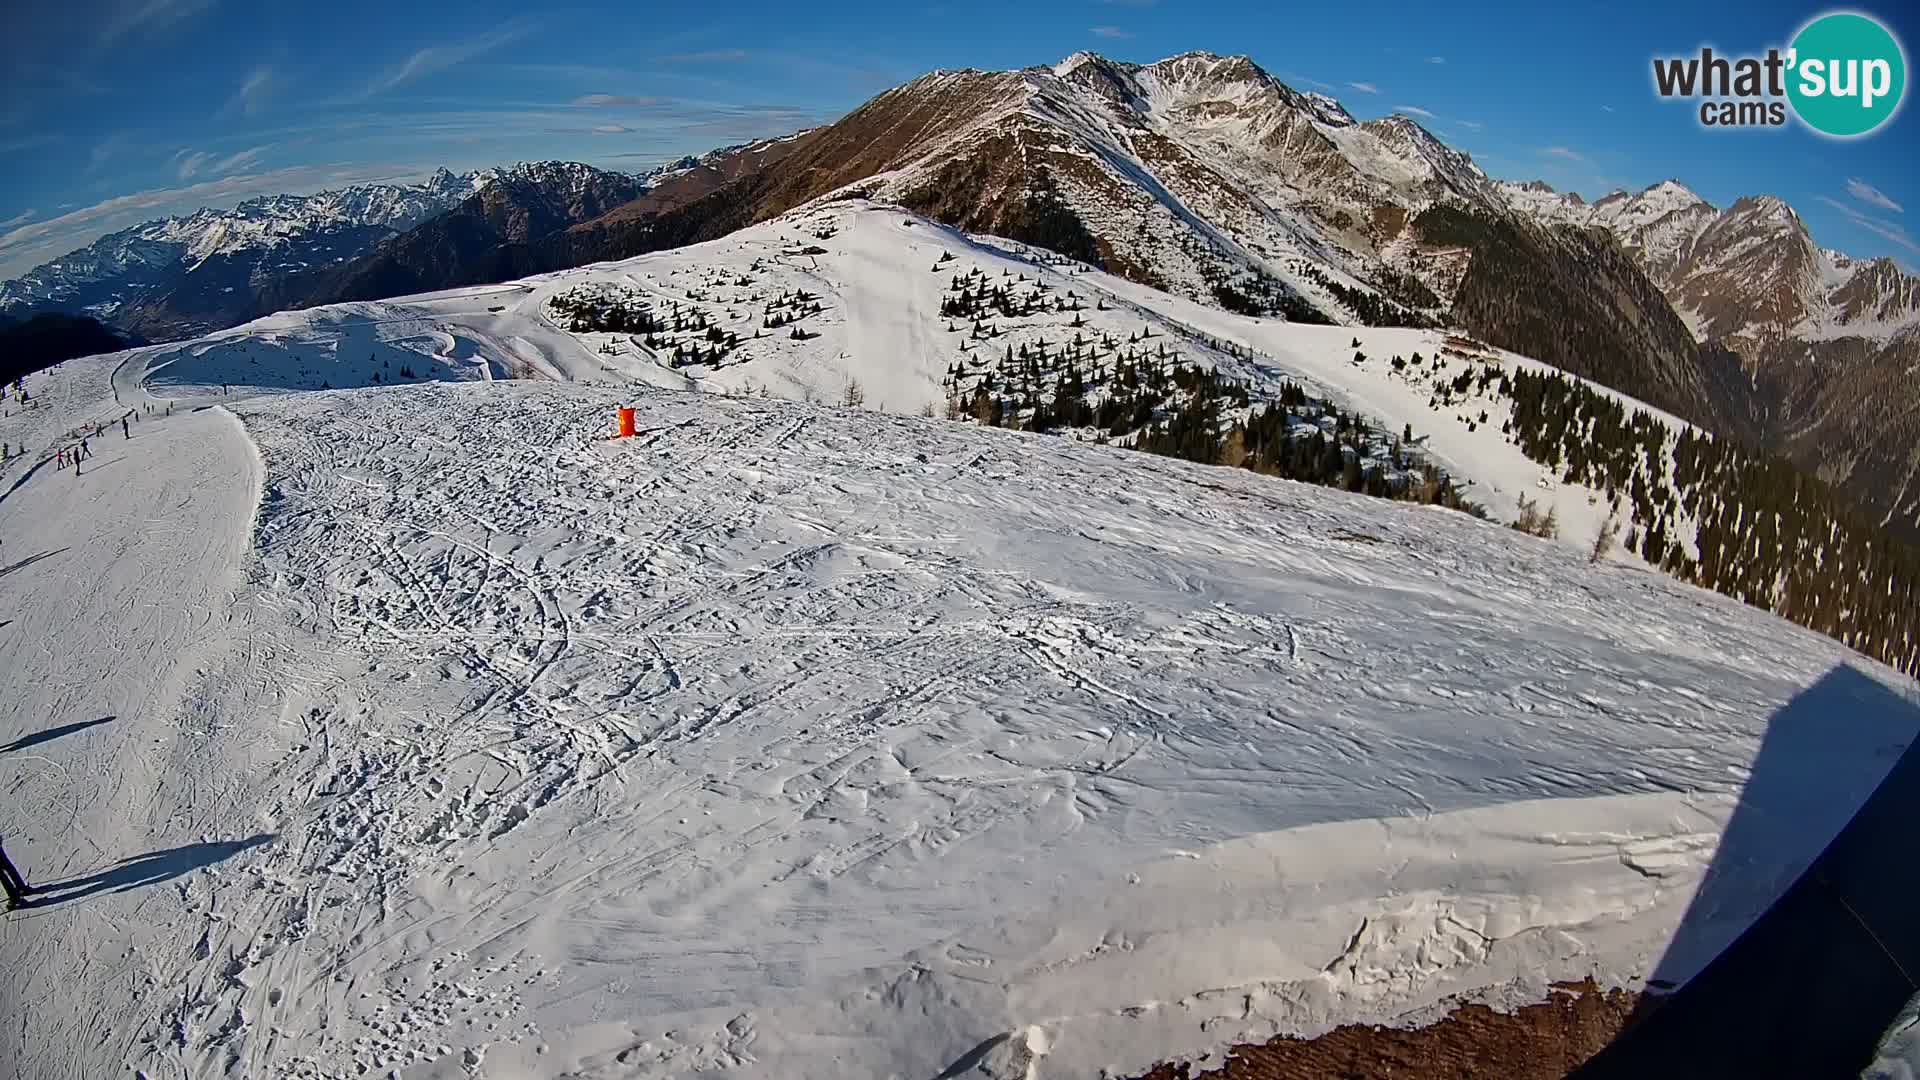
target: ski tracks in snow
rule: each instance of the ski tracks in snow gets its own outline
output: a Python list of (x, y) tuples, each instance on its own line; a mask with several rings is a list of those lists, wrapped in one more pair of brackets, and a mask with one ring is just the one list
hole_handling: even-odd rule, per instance
[[(234, 405), (265, 462), (240, 601), (250, 629), (213, 673), (247, 692), (202, 696), (199, 751), (239, 776), (186, 767), (197, 831), (276, 837), (223, 872), (186, 876), (173, 932), (192, 935), (142, 989), (112, 997), (131, 969), (102, 955), (72, 983), (74, 1000), (118, 1000), (66, 1068), (321, 1077), (420, 1067), (449, 1076), (523, 1059), (553, 1072), (658, 1035), (649, 1025), (722, 1007), (741, 1022), (682, 1032), (675, 1051), (610, 1054), (609, 1076), (753, 1058), (753, 1019), (963, 929), (1125, 886), (1141, 864), (1236, 837), (1395, 814), (1427, 815), (1539, 798), (1737, 790), (1729, 765), (1757, 742), (1765, 716), (1842, 655), (1823, 639), (1624, 568), (1589, 569), (1573, 554), (1446, 511), (1392, 505), (1114, 450), (908, 418), (641, 390), (642, 438), (608, 441), (616, 389), (479, 382), (263, 398)], [(1628, 843), (1638, 861), (1706, 857)], [(29, 1049), (44, 1061), (60, 1038), (35, 1028)]]
[[(1686, 680), (1676, 671), (1596, 671), (1591, 625), (1581, 619), (1518, 640), (1499, 614), (1499, 591), (1459, 590), (1446, 576), (1497, 577), (1423, 549), (1418, 520), (1397, 534), (1295, 489), (1178, 466), (1142, 485), (1132, 458), (1090, 449), (1072, 488), (1043, 464), (1061, 444), (980, 435), (919, 420), (648, 393), (641, 439), (608, 443), (608, 391), (526, 386), (508, 389), (429, 387), (242, 408), (271, 465), (258, 573), (271, 595), (341, 650), (340, 699), (313, 722), (331, 731), (329, 812), (310, 818), (314, 866), (331, 868), (313, 936), (354, 943), (331, 957), (325, 1028), (297, 1061), (313, 1073), (435, 1059), (443, 1045), (542, 1043), (590, 1002), (640, 1015), (781, 997), (783, 988), (898, 957), (907, 929), (979, 917), (979, 905), (940, 883), (963, 871), (980, 890), (1040, 902), (1111, 877), (1121, 852), (1155, 850), (1394, 808), (1415, 814), (1514, 799), (1729, 786), (1706, 745), (1729, 734), (1713, 715), (1657, 688)], [(1698, 753), (1662, 758), (1664, 774), (1594, 766), (1642, 724), (1672, 742), (1675, 705)]]

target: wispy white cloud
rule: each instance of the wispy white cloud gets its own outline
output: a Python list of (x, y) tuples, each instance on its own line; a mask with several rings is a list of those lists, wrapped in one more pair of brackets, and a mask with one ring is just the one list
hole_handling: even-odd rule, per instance
[(1311, 87), (1319, 90), (1331, 92), (1337, 89), (1333, 84), (1301, 75), (1295, 74), (1287, 74), (1282, 76), (1282, 80), (1291, 85), (1301, 85)]
[(1379, 93), (1379, 89), (1377, 85), (1371, 82), (1357, 81), (1346, 84), (1352, 89), (1361, 92), (1371, 94), (1375, 94)]
[(252, 69), (242, 81), (235, 93), (222, 108), (222, 114), (240, 113), (247, 116), (256, 115), (263, 109), (277, 81), (274, 69), (269, 65), (261, 65)]
[(674, 54), (660, 57), (660, 63), (688, 64), (734, 62), (746, 59), (749, 55), (746, 50), (735, 48), (720, 49)]
[(1827, 196), (1816, 196), (1816, 200), (1830, 206), (1856, 227), (1878, 235), (1910, 253), (1920, 256), (1920, 243), (1901, 224), (1867, 214), (1848, 204)]
[(169, 164), (175, 169), (176, 175), (181, 180), (189, 179), (198, 173), (214, 157), (211, 153), (183, 148), (175, 153), (169, 160)]
[(1539, 153), (1545, 156), (1557, 158), (1568, 161), (1584, 164), (1588, 161), (1587, 157), (1570, 148), (1563, 146), (1553, 146), (1540, 149)]
[(1096, 36), (1107, 39), (1127, 39), (1132, 38), (1133, 34), (1117, 26), (1105, 25), (1090, 27), (1089, 32)]
[(129, 0), (101, 22), (98, 40), (102, 46), (110, 45), (136, 31), (149, 34), (161, 31), (212, 8), (217, 0)]
[(36, 212), (32, 207), (5, 221), (0, 221), (0, 229), (9, 229), (32, 220)]
[(237, 152), (212, 164), (208, 171), (215, 175), (224, 175), (253, 165), (265, 153), (273, 147), (269, 146), (259, 146)]
[(1858, 178), (1849, 178), (1846, 184), (1847, 193), (1857, 200), (1879, 209), (1896, 213), (1904, 213), (1903, 207), (1891, 198), (1873, 186)]
[(1463, 120), (1454, 120), (1453, 123), (1462, 128), (1474, 132), (1480, 132), (1484, 127), (1483, 122)]
[(219, 176), (238, 171), (255, 164), (272, 146), (266, 145), (242, 150), (223, 157), (216, 153), (183, 148), (175, 152), (169, 159), (168, 163), (179, 179), (186, 180), (198, 175)]
[(648, 107), (666, 104), (668, 99), (650, 96), (618, 95), (603, 93), (592, 93), (575, 98), (570, 104), (576, 107)]
[(1440, 119), (1435, 113), (1423, 108), (1407, 105), (1397, 105), (1393, 108), (1398, 112), (1431, 120)]
[(1437, 55), (1427, 57), (1426, 63), (1438, 65), (1446, 63), (1446, 57)]
[(1610, 113), (1616, 112), (1613, 106), (1603, 104), (1600, 107), (1603, 112)]
[(369, 85), (362, 97), (372, 97), (414, 81), (467, 62), (513, 42), (532, 32), (534, 26), (527, 20), (515, 20), (485, 33), (450, 43), (431, 46), (417, 50), (402, 63), (390, 69)]
[[(719, 143), (731, 143), (785, 134), (831, 121), (832, 117), (790, 104), (725, 104), (662, 99), (652, 106), (619, 114), (619, 120), (584, 124), (578, 109), (500, 115), (482, 113), (402, 118), (403, 130), (445, 137), (471, 130), (505, 138), (525, 134), (579, 136), (638, 134), (657, 147), (650, 152), (669, 160), (690, 150)], [(590, 155), (582, 159), (590, 161), (609, 155)], [(520, 124), (538, 124), (522, 131)]]
[(232, 175), (177, 188), (155, 189), (119, 196), (42, 221), (20, 225), (0, 231), (0, 280), (11, 278), (52, 257), (84, 246), (102, 235), (164, 214), (188, 212), (206, 206), (230, 205), (243, 198), (258, 194), (310, 191), (376, 181), (399, 181), (424, 177), (429, 169), (415, 166), (327, 164), (294, 167), (258, 173)]

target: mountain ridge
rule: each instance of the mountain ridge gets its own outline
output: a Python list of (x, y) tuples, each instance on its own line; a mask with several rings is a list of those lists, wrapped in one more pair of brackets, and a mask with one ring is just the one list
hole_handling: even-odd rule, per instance
[[(828, 126), (674, 161), (646, 177), (630, 199), (578, 198), (559, 211), (496, 196), (493, 204), (450, 208), (395, 235), (368, 231), (338, 238), (344, 252), (226, 275), (271, 279), (246, 317), (276, 308), (417, 292), (544, 272), (707, 240), (823, 198), (852, 193), (895, 203), (956, 227), (1038, 245), (1157, 288), (1239, 312), (1358, 325), (1456, 325), (1495, 345), (1549, 358), (1720, 433), (1792, 453), (1801, 466), (1848, 486), (1867, 508), (1906, 530), (1920, 532), (1920, 433), (1896, 410), (1874, 399), (1916, 361), (1910, 326), (1920, 324), (1920, 285), (1888, 261), (1855, 259), (1815, 244), (1796, 211), (1774, 196), (1749, 196), (1719, 210), (1676, 178), (1586, 201), (1541, 183), (1498, 180), (1404, 113), (1360, 121), (1333, 97), (1291, 87), (1246, 56), (1191, 51), (1142, 65), (1080, 51), (1058, 62), (1005, 71), (939, 69), (882, 92)], [(190, 295), (176, 288), (135, 321), (157, 337), (222, 318), (222, 286)], [(136, 279), (151, 251), (129, 249)]]

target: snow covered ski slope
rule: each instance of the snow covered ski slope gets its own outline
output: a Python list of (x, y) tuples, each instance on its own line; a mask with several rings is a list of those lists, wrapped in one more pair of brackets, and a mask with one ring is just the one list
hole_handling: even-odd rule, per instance
[[(49, 899), (0, 924), (0, 1061), (24, 1076), (770, 1077), (1126, 1077), (1161, 1059), (1352, 1020), (1411, 1022), (1460, 995), (1503, 1003), (1536, 999), (1552, 980), (1684, 978), (1771, 901), (1844, 822), (1920, 730), (1920, 689), (1823, 638), (1721, 597), (1468, 517), (1112, 448), (904, 415), (627, 383), (730, 379), (826, 397), (848, 372), (904, 413), (950, 361), (860, 304), (913, 300), (915, 279), (874, 272), (861, 287), (762, 282), (819, 296), (818, 338), (760, 337), (740, 367), (706, 372), (595, 352), (605, 340), (553, 329), (540, 303), (569, 280), (285, 316), (202, 341), (80, 361), (34, 376), (0, 432), (30, 453), (0, 476), (0, 836)], [(39, 463), (71, 429), (118, 415), (114, 397), (153, 413), (97, 438), (79, 476)], [(665, 290), (681, 254), (571, 276), (620, 274)], [(1719, 845), (1727, 821), (1757, 800), (1765, 835), (1734, 852)], [(1786, 727), (1808, 733), (1783, 778), (1762, 749)], [(1100, 318), (1172, 321), (1117, 290)], [(504, 379), (515, 362), (606, 382)], [(637, 407), (639, 436), (609, 441), (615, 405)]]

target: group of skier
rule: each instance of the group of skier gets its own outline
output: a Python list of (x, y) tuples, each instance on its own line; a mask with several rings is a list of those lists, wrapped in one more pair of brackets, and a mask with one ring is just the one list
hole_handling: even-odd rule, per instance
[[(83, 463), (94, 456), (90, 440), (100, 437), (111, 425), (113, 421), (105, 421), (70, 432), (68, 437), (78, 440), (68, 445), (57, 448), (54, 457), (57, 468), (62, 470), (71, 465), (80, 476)], [(8, 857), (0, 840), (0, 891), (4, 891), (7, 909), (12, 910), (33, 904), (33, 895), (45, 890), (30, 885)], [(122, 430), (123, 440), (131, 440), (131, 424), (144, 415), (155, 415), (155, 405), (145, 404), (139, 410), (129, 409), (117, 418)], [(24, 404), (32, 402), (22, 380), (0, 388), (0, 397), (14, 397)], [(17, 448), (0, 441), (0, 461), (27, 454), (25, 444)], [(172, 404), (165, 405), (166, 415), (172, 414)]]
[[(83, 463), (94, 456), (91, 446), (91, 439), (98, 437), (111, 426), (112, 421), (107, 421), (70, 433), (77, 441), (67, 446), (57, 448), (53, 459), (57, 469), (74, 468), (77, 475), (81, 475)], [(138, 420), (140, 414), (134, 410), (129, 410), (117, 418), (122, 430), (123, 440), (131, 440), (131, 423)], [(16, 456), (10, 444), (0, 443), (0, 461)], [(24, 444), (18, 453), (24, 455), (26, 451)]]
[[(71, 466), (80, 476), (83, 463), (94, 457), (90, 440), (100, 437), (111, 425), (113, 421), (105, 421), (68, 433), (74, 442), (56, 449), (54, 460), (59, 470)], [(45, 891), (30, 884), (8, 858), (0, 840), (0, 891), (4, 891), (7, 909), (12, 910), (33, 904), (33, 895)], [(122, 430), (123, 440), (131, 440), (131, 424), (144, 415), (154, 415), (155, 405), (142, 405), (139, 410), (129, 409), (117, 418)], [(24, 404), (31, 401), (22, 379), (0, 388), (0, 397), (14, 397)], [(15, 448), (8, 443), (0, 442), (0, 461), (27, 454), (25, 445)], [(165, 406), (167, 415), (172, 415), (171, 403)]]

